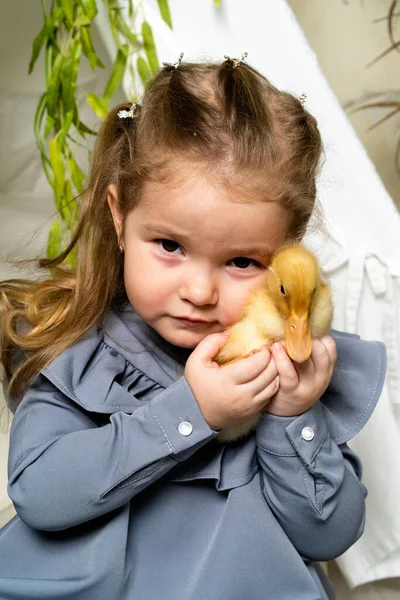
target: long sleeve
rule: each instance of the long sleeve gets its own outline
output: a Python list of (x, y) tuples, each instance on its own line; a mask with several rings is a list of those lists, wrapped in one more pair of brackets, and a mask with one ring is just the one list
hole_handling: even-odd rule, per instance
[(331, 438), (319, 401), (310, 409), (298, 417), (279, 417), (269, 414), (265, 414), (257, 429), (256, 435), (258, 460), (262, 470), (263, 492), (267, 502), (292, 543), (303, 557), (313, 560), (329, 560), (341, 554), (359, 538), (364, 528), (366, 490), (361, 481), (361, 467), (356, 455), (344, 444), (338, 446)]
[(16, 411), (11, 432), (9, 462), (9, 494), (21, 519), (34, 528), (45, 530), (61, 530), (81, 523), (118, 508), (132, 499), (135, 495), (161, 477), (181, 461), (185, 460), (216, 435), (208, 426), (186, 380), (182, 377), (169, 387), (135, 409), (133, 413), (119, 412), (101, 418), (107, 422), (99, 424), (98, 415), (86, 411), (61, 392), (44, 376), (40, 374)]

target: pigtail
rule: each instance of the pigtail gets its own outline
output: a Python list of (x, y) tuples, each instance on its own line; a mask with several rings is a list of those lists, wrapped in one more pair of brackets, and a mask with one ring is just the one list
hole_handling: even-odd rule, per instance
[(271, 129), (270, 119), (267, 107), (264, 100), (263, 87), (259, 77), (255, 76), (255, 71), (248, 65), (243, 62), (235, 68), (232, 64), (231, 59), (228, 59), (222, 63), (217, 73), (217, 80), (220, 87), (221, 98), (223, 98), (223, 108), (226, 120), (234, 133), (238, 133), (244, 128), (248, 134), (256, 136), (260, 130), (267, 131)]
[[(93, 326), (101, 321), (110, 308), (119, 306), (127, 300), (123, 283), (123, 260), (118, 248), (118, 243), (110, 211), (107, 204), (107, 190), (111, 182), (120, 185), (129, 169), (134, 152), (136, 123), (119, 119), (118, 112), (126, 107), (125, 103), (110, 111), (96, 139), (92, 160), (91, 176), (86, 191), (77, 200), (80, 205), (80, 217), (72, 238), (66, 249), (54, 258), (43, 258), (33, 261), (26, 261), (30, 266), (33, 262), (48, 275), (35, 281), (21, 279), (12, 279), (0, 283), (0, 340), (1, 356), (10, 404), (18, 402), (34, 378), (42, 369), (65, 349), (73, 344)], [(76, 252), (76, 267), (71, 267), (64, 262), (71, 252)]]
[(262, 162), (265, 158), (265, 150), (272, 154), (276, 146), (272, 143), (272, 125), (268, 105), (265, 101), (265, 83), (251, 67), (242, 61), (237, 66), (228, 56), (226, 61), (222, 63), (217, 73), (217, 85), (219, 89), (225, 120), (229, 128), (230, 136), (234, 138), (236, 151), (244, 165), (261, 166), (259, 162), (260, 154), (258, 149), (261, 143), (264, 148)]
[(191, 92), (187, 84), (187, 79), (191, 77), (191, 73), (187, 71), (184, 65), (170, 73), (170, 83), (167, 90), (166, 107), (169, 114), (168, 117), (174, 131), (181, 139), (183, 144), (189, 139), (191, 144), (193, 135), (197, 137), (196, 143), (207, 144), (213, 143), (209, 135), (209, 128), (207, 125), (209, 121), (216, 118), (216, 109), (202, 98)]
[(205, 65), (198, 65), (181, 63), (175, 68), (171, 68), (167, 65), (149, 86), (148, 91), (148, 100), (144, 109), (143, 119), (141, 127), (140, 138), (144, 153), (154, 153), (154, 148), (161, 147), (165, 159), (165, 151), (175, 154), (182, 151), (189, 157), (199, 160), (206, 150), (214, 154), (218, 151), (215, 142), (215, 136), (209, 123), (219, 124), (220, 114), (217, 106), (211, 100), (213, 94), (207, 93), (206, 89), (196, 89), (196, 81), (203, 77)]

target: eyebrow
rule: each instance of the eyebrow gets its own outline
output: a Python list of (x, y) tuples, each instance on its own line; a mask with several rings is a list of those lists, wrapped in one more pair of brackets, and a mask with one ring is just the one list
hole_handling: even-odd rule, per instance
[(189, 240), (191, 235), (186, 234), (182, 231), (176, 230), (171, 229), (169, 226), (160, 224), (153, 224), (145, 223), (140, 226), (140, 233), (143, 234), (154, 235), (158, 235), (163, 237), (167, 236), (172, 237), (179, 237), (184, 240)]
[(259, 247), (241, 247), (236, 249), (235, 252), (236, 256), (242, 256), (247, 257), (254, 256), (261, 259), (265, 260), (270, 259), (273, 253), (271, 250), (267, 249), (263, 250)]
[[(140, 231), (142, 234), (153, 235), (159, 235), (160, 237), (175, 238), (179, 238), (186, 242), (186, 241), (190, 240), (191, 236), (178, 229), (172, 229), (167, 225), (152, 223), (154, 224), (146, 223), (140, 226)], [(267, 248), (264, 250), (259, 246), (238, 246), (235, 248), (229, 248), (229, 254), (236, 257), (244, 256), (242, 257), (253, 256), (263, 260), (269, 260), (274, 252)]]

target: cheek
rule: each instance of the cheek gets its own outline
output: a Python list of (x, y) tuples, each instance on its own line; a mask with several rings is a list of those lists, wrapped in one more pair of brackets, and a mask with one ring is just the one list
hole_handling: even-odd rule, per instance
[(260, 276), (260, 278), (247, 282), (243, 282), (239, 285), (234, 285), (230, 286), (230, 289), (226, 288), (224, 294), (223, 298), (220, 298), (220, 308), (221, 316), (220, 320), (223, 327), (227, 327), (239, 321), (242, 316), (247, 299), (251, 296), (252, 292), (264, 282), (264, 276)]
[(221, 320), (222, 327), (227, 327), (235, 323), (240, 320), (244, 306), (244, 302), (232, 302), (224, 308)]
[(159, 309), (163, 302), (167, 300), (170, 294), (173, 283), (172, 277), (168, 274), (162, 272), (148, 254), (144, 253), (131, 253), (127, 252), (125, 256), (124, 271), (124, 278), (126, 291), (130, 302), (135, 309), (146, 314), (152, 314), (155, 310)]

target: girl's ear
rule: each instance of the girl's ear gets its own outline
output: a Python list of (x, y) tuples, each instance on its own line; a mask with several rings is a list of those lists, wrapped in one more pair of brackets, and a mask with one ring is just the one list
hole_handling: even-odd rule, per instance
[(119, 241), (121, 240), (123, 231), (123, 215), (120, 209), (118, 200), (117, 191), (115, 184), (110, 184), (108, 188), (107, 200), (112, 216), (118, 240)]

